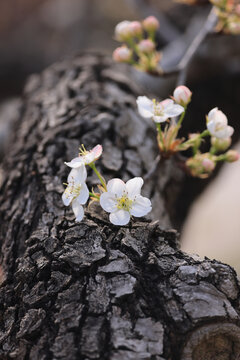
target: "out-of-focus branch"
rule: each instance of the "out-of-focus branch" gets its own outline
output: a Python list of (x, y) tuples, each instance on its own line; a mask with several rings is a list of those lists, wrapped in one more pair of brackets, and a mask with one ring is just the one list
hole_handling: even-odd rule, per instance
[(215, 26), (217, 21), (217, 17), (215, 13), (214, 8), (212, 8), (202, 28), (198, 33), (191, 43), (186, 52), (180, 61), (177, 66), (172, 69), (165, 71), (163, 71), (163, 76), (168, 76), (172, 75), (179, 74), (178, 76), (177, 85), (184, 84), (185, 82), (187, 70), (188, 65), (202, 42), (206, 37), (212, 31)]

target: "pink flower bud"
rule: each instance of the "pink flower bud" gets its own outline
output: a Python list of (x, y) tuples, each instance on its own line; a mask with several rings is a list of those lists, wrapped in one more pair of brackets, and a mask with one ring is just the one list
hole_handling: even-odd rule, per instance
[(215, 163), (210, 159), (209, 158), (205, 158), (204, 160), (203, 158), (202, 165), (203, 167), (206, 172), (208, 172), (208, 173), (213, 171), (215, 167)]
[(240, 16), (240, 4), (238, 4), (235, 9), (235, 13), (239, 16)]
[(173, 97), (176, 103), (181, 104), (179, 105), (186, 106), (191, 100), (192, 92), (186, 86), (182, 85), (180, 86), (179, 86), (174, 90)]
[(225, 154), (226, 156), (226, 161), (229, 162), (234, 162), (239, 160), (240, 156), (240, 154), (235, 150), (230, 150)]
[(129, 48), (125, 46), (121, 46), (121, 47), (116, 48), (113, 53), (113, 59), (117, 62), (129, 62), (131, 60), (132, 56), (132, 52)]
[(143, 20), (143, 26), (146, 31), (151, 31), (149, 32), (155, 31), (159, 28), (160, 24), (156, 17), (152, 16), (150, 16)]
[(240, 22), (229, 22), (227, 27), (227, 31), (231, 34), (236, 35), (240, 34)]
[(132, 21), (129, 25), (129, 30), (132, 36), (134, 37), (138, 37), (142, 35), (143, 31), (141, 23), (137, 21)]
[(153, 41), (149, 39), (145, 39), (147, 40), (143, 40), (138, 44), (138, 48), (140, 52), (149, 54), (150, 53), (154, 51), (155, 49), (155, 45)]
[(116, 25), (115, 30), (115, 36), (116, 40), (120, 41), (124, 41), (131, 37), (131, 30), (129, 29), (129, 25), (132, 23), (129, 21), (123, 21)]

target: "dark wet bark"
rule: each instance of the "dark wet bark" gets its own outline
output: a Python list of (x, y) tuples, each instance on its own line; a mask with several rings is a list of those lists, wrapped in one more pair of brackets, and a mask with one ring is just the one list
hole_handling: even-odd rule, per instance
[[(123, 74), (103, 56), (86, 55), (53, 66), (40, 75), (32, 77), (27, 84), (19, 117), (16, 123), (17, 132), (5, 159), (0, 201), (2, 284), (0, 290), (0, 358), (42, 360), (50, 359), (163, 360), (228, 360), (237, 359), (240, 353), (239, 304), (239, 287), (235, 272), (229, 266), (213, 261), (190, 257), (178, 250), (177, 233), (173, 230), (161, 230), (169, 226), (174, 207), (174, 200), (180, 187), (182, 176), (174, 162), (166, 162), (154, 177), (145, 184), (145, 194), (152, 197), (154, 210), (151, 219), (133, 223), (125, 227), (116, 227), (110, 224), (106, 216), (97, 205), (89, 208), (83, 221), (79, 224), (75, 223), (71, 209), (63, 206), (61, 196), (68, 172), (64, 162), (75, 156), (81, 143), (90, 148), (98, 143), (103, 143), (104, 154), (98, 164), (106, 178), (119, 177), (126, 181), (129, 177), (140, 176), (149, 170), (157, 152), (154, 129), (138, 116), (135, 110), (135, 98), (138, 92), (131, 80)], [(96, 183), (96, 177), (90, 173), (89, 185)], [(159, 218), (159, 223), (150, 221)]]

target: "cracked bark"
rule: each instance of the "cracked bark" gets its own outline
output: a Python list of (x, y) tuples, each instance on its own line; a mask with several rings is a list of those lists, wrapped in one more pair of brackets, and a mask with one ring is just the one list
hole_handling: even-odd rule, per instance
[[(190, 257), (178, 250), (177, 231), (162, 229), (169, 226), (174, 207), (174, 200), (181, 185), (182, 174), (172, 162), (166, 162), (159, 171), (159, 175), (147, 182), (144, 189), (146, 195), (151, 196), (155, 209), (150, 218), (121, 228), (113, 226), (97, 205), (88, 209), (82, 223), (76, 225), (71, 210), (62, 206), (61, 195), (68, 171), (63, 162), (76, 155), (79, 144), (84, 143), (88, 148), (103, 142), (104, 156), (97, 164), (107, 178), (119, 176), (125, 180), (130, 177), (142, 175), (150, 169), (157, 152), (154, 140), (154, 129), (138, 116), (135, 110), (135, 97), (139, 90), (134, 87), (133, 82), (105, 57), (94, 55), (85, 55), (54, 65), (39, 75), (32, 76), (28, 81), (23, 98), (21, 110), (15, 124), (17, 131), (13, 146), (9, 148), (4, 164), (3, 182), (0, 197), (1, 274), (0, 301), (0, 359), (42, 359), (86, 359), (126, 360), (130, 359), (169, 360), (217, 360), (238, 359), (240, 351), (239, 306), (239, 285), (234, 269), (219, 262)], [(94, 185), (97, 179), (90, 174), (89, 185)], [(151, 221), (158, 218), (160, 225)]]

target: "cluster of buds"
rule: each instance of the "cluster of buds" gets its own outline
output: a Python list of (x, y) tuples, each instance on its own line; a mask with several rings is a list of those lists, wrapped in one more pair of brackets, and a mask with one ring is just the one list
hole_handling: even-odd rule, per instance
[(153, 16), (149, 16), (141, 22), (137, 21), (123, 21), (118, 24), (115, 28), (115, 39), (124, 44), (120, 47), (116, 48), (113, 53), (113, 59), (118, 62), (127, 63), (132, 65), (139, 70), (147, 72), (153, 74), (161, 74), (161, 69), (159, 63), (161, 58), (161, 54), (156, 50), (156, 43), (155, 38), (156, 32), (160, 25), (158, 20)]
[[(71, 205), (77, 222), (80, 222), (84, 216), (84, 210), (83, 205), (85, 205), (90, 197), (92, 201), (98, 201), (101, 207), (107, 212), (110, 213), (109, 220), (115, 225), (126, 225), (132, 216), (137, 217), (141, 217), (149, 213), (152, 209), (151, 202), (148, 198), (141, 196), (140, 192), (143, 185), (143, 179), (140, 177), (136, 177), (127, 181), (126, 184), (120, 179), (116, 178), (109, 180), (107, 184), (104, 178), (97, 169), (94, 162), (99, 159), (102, 154), (102, 146), (98, 145), (88, 152), (83, 145), (81, 146), (79, 156), (73, 159), (69, 162), (64, 163), (72, 169), (68, 176), (68, 183), (65, 184), (66, 188), (62, 196), (62, 200), (65, 206)], [(98, 186), (98, 192), (90, 192), (86, 184), (87, 176), (87, 172), (86, 167), (87, 165), (95, 172), (100, 182)]]
[[(142, 117), (150, 118), (156, 123), (158, 147), (163, 158), (168, 158), (177, 152), (184, 151), (191, 148), (194, 155), (185, 162), (185, 167), (188, 173), (195, 177), (206, 178), (212, 173), (216, 166), (217, 162), (222, 161), (231, 162), (239, 160), (239, 154), (234, 150), (226, 151), (231, 144), (231, 137), (234, 131), (232, 127), (228, 125), (228, 121), (226, 115), (217, 108), (212, 109), (206, 117), (206, 127), (208, 128), (201, 133), (190, 134), (187, 140), (183, 138), (178, 138), (178, 134), (185, 116), (188, 104), (191, 100), (192, 92), (185, 86), (180, 86), (175, 89), (172, 97), (159, 102), (154, 99), (150, 99), (145, 96), (139, 96), (137, 100), (138, 111)], [(211, 146), (209, 152), (201, 153), (200, 148), (204, 137), (210, 136), (211, 140)], [(178, 121), (174, 118), (180, 115)]]
[(219, 20), (216, 30), (218, 31), (222, 31), (226, 33), (235, 35), (240, 34), (240, 5), (238, 0), (210, 0), (213, 5), (215, 6), (215, 10)]

